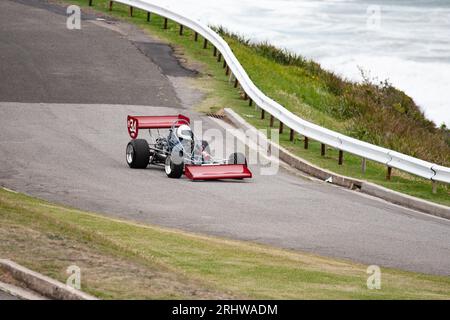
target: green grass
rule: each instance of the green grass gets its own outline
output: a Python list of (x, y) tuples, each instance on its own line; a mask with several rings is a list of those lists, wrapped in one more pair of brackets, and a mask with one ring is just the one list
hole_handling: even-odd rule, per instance
[[(386, 180), (386, 167), (378, 163), (366, 160), (366, 172), (362, 173), (362, 162), (361, 158), (344, 152), (344, 164), (339, 166), (338, 161), (339, 151), (332, 148), (326, 148), (326, 156), (321, 156), (321, 143), (309, 139), (308, 150), (304, 150), (304, 139), (297, 135), (293, 143), (290, 139), (289, 129), (287, 129), (279, 136), (280, 144), (288, 150), (306, 160), (320, 167), (337, 173), (343, 175), (372, 182), (397, 191), (438, 203), (450, 206), (450, 190), (448, 185), (442, 184), (438, 185), (436, 194), (432, 193), (430, 181), (394, 169), (391, 181)], [(264, 121), (260, 119), (260, 112), (246, 105), (234, 109), (248, 122), (258, 128), (271, 129), (267, 117)], [(275, 121), (274, 127), (279, 126), (279, 122)]]
[[(315, 63), (266, 44), (253, 45), (243, 39), (220, 31), (252, 79), (265, 93), (303, 118), (330, 129), (416, 156), (446, 164), (450, 163), (450, 146), (445, 140), (448, 135), (448, 130), (437, 130), (426, 120), (410, 98), (403, 93), (389, 86), (380, 87), (367, 84), (358, 85), (349, 83), (322, 69)], [(192, 84), (206, 92), (206, 99), (196, 108), (202, 112), (218, 112), (225, 107), (232, 108), (257, 128), (268, 128), (269, 120), (259, 121), (259, 112), (250, 106), (242, 98), (243, 93), (233, 88), (220, 63), (212, 55), (211, 45), (204, 51), (202, 38), (197, 42), (193, 42), (193, 32), (184, 27), (184, 36), (178, 36), (179, 26), (169, 21), (168, 30), (163, 29), (163, 18), (153, 14), (151, 23), (146, 22), (146, 13), (135, 9), (133, 18), (128, 17), (128, 7), (115, 3), (112, 12), (108, 12), (108, 0), (94, 0), (94, 9), (136, 24), (151, 35), (169, 43), (176, 48), (191, 65), (200, 70), (200, 76)], [(280, 145), (314, 164), (337, 173), (379, 184), (388, 188), (431, 201), (450, 206), (450, 187), (445, 184), (438, 184), (437, 193), (433, 195), (430, 181), (395, 170), (390, 181), (385, 181), (386, 167), (368, 160), (366, 174), (361, 173), (361, 159), (346, 153), (343, 166), (337, 164), (337, 151), (329, 149), (325, 158), (320, 155), (320, 144), (310, 140), (310, 147), (307, 151), (302, 148), (299, 140), (292, 144), (288, 138), (288, 127), (281, 137)], [(362, 100), (379, 100), (383, 102), (383, 112), (376, 112), (372, 109), (380, 106), (371, 103), (363, 106)], [(87, 8), (87, 0), (66, 0), (65, 2), (76, 3)], [(361, 104), (369, 115), (359, 116), (362, 112), (354, 106)], [(397, 109), (406, 111), (400, 114)]]
[(382, 290), (369, 290), (366, 285), (367, 277), (366, 266), (354, 263), (250, 243), (203, 236), (152, 226), (135, 224), (56, 205), (19, 194), (0, 189), (0, 257), (11, 259), (32, 269), (64, 282), (67, 277), (66, 268), (74, 264), (82, 268), (82, 290), (103, 298), (133, 298), (137, 299), (168, 298), (251, 298), (274, 299), (450, 299), (450, 278), (433, 276), (382, 268)]

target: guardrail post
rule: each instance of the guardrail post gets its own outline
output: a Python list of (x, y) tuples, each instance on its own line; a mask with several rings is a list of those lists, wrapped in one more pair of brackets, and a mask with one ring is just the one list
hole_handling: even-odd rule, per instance
[(129, 16), (132, 17), (133, 17), (133, 8), (131, 5), (129, 8)]
[(112, 11), (113, 7), (113, 1), (110, 1), (109, 4), (109, 11)]
[(179, 35), (182, 36), (183, 34), (183, 26), (184, 25), (180, 24)]
[(217, 61), (220, 62), (222, 58), (222, 54), (219, 52)]
[(230, 69), (228, 65), (226, 65), (226, 69), (225, 74), (226, 75), (228, 76), (230, 72)]
[(325, 144), (322, 143), (321, 146), (321, 156), (325, 156), (326, 147)]
[(362, 173), (365, 174), (366, 172), (366, 158), (362, 158)]
[(274, 123), (274, 116), (272, 115), (270, 115), (270, 125), (269, 123), (270, 127), (273, 127)]
[(387, 166), (389, 167), (387, 167), (386, 180), (391, 180), (392, 172), (392, 167)]
[(213, 56), (216, 57), (217, 55), (217, 49), (218, 48), (214, 47), (213, 52)]
[(92, 5), (93, 0), (89, 0), (89, 6), (93, 6)]
[(151, 13), (149, 12), (147, 12), (147, 22), (150, 22), (151, 18)]
[(249, 106), (252, 106), (253, 105), (253, 101), (250, 97), (249, 102)]
[(204, 39), (203, 49), (207, 49), (208, 41), (207, 39)]
[(279, 134), (282, 134), (284, 130), (284, 125), (280, 120), (279, 129)]
[(236, 77), (234, 84), (234, 88), (237, 88), (239, 84), (239, 83)]
[(305, 136), (304, 139), (304, 149), (308, 149), (309, 145), (309, 138)]
[(290, 140), (291, 142), (294, 141), (295, 135), (295, 131), (292, 129), (290, 129)]
[(339, 157), (338, 164), (341, 165), (343, 164), (343, 151), (341, 150), (339, 150)]
[(196, 41), (197, 43), (198, 39), (198, 32), (195, 32), (194, 35), (194, 41)]
[(437, 189), (438, 185), (436, 181), (433, 180), (432, 183), (432, 193), (435, 194), (437, 193)]
[(168, 19), (166, 18), (164, 18), (164, 29), (168, 29)]
[(261, 108), (261, 118), (262, 120), (265, 119), (265, 110)]
[(247, 96), (246, 92), (244, 92), (244, 100), (247, 100), (248, 98), (248, 94)]

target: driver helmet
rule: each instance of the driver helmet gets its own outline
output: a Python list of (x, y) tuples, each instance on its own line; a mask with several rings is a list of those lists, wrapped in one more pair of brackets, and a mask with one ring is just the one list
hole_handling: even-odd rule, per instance
[(180, 141), (184, 140), (188, 141), (192, 141), (193, 139), (193, 133), (191, 129), (188, 125), (181, 125), (181, 126), (177, 128), (176, 134)]

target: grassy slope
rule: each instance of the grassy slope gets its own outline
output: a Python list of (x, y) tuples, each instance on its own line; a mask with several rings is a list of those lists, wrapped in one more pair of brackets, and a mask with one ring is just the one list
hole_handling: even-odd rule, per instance
[[(320, 75), (312, 75), (298, 67), (282, 65), (259, 54), (252, 48), (233, 38), (226, 37), (234, 52), (257, 85), (264, 91), (268, 93), (279, 102), (304, 118), (331, 129), (344, 132), (354, 120), (350, 119), (337, 119), (335, 115), (327, 111), (327, 105), (339, 106), (339, 100), (335, 95), (324, 89), (325, 82)], [(115, 4), (111, 15), (135, 23), (143, 29), (175, 46), (189, 62), (200, 62), (202, 66), (202, 76), (195, 80), (193, 85), (207, 91), (206, 98), (198, 109), (205, 112), (218, 111), (224, 107), (231, 107), (258, 128), (269, 128), (269, 120), (259, 120), (259, 112), (254, 108), (248, 107), (248, 103), (244, 101), (230, 83), (228, 78), (224, 74), (221, 63), (217, 63), (210, 50), (202, 50), (203, 41), (200, 36), (198, 44), (193, 41), (193, 33), (185, 28), (183, 37), (178, 36), (178, 27), (175, 23), (169, 22), (169, 30), (162, 30), (163, 18), (153, 15), (150, 24), (146, 22), (146, 13), (136, 9), (133, 18), (128, 18), (128, 8), (119, 4)], [(361, 159), (346, 153), (343, 166), (337, 164), (337, 151), (329, 149), (325, 158), (320, 155), (320, 144), (316, 142), (310, 142), (310, 150), (304, 150), (298, 136), (294, 144), (289, 141), (287, 128), (285, 134), (280, 137), (282, 145), (299, 156), (326, 169), (342, 174), (370, 181), (407, 194), (450, 206), (450, 189), (448, 185), (439, 185), (436, 194), (431, 193), (431, 185), (429, 181), (395, 170), (391, 181), (386, 181), (385, 176), (386, 168), (379, 164), (368, 161), (366, 174), (361, 173)], [(108, 0), (94, 0), (94, 9), (104, 12), (108, 12)], [(65, 2), (76, 3), (87, 8), (87, 0), (66, 0)], [(450, 158), (450, 154), (443, 153), (444, 159)], [(401, 143), (406, 144), (402, 139)]]
[(450, 299), (450, 279), (446, 277), (437, 277), (382, 268), (382, 290), (368, 290), (366, 286), (366, 266), (348, 262), (254, 244), (208, 237), (155, 227), (134, 224), (55, 205), (23, 195), (0, 189), (0, 257), (11, 259), (28, 267), (64, 282), (67, 277), (65, 270), (70, 265), (78, 265), (82, 270), (82, 288), (87, 292), (103, 298), (251, 298), (354, 299)]

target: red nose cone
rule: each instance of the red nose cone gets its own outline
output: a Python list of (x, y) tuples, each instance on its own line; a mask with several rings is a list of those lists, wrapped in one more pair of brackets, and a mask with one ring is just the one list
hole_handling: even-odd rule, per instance
[(231, 179), (237, 179), (252, 178), (252, 174), (246, 165), (202, 165), (204, 166), (196, 165), (186, 165), (185, 170), (185, 174), (189, 179), (194, 180), (208, 180)]

